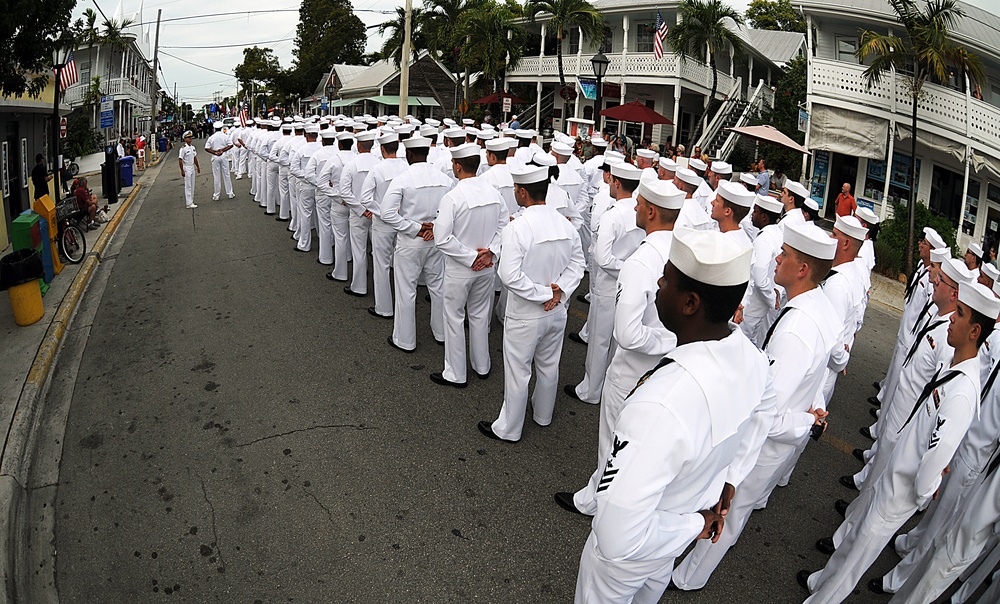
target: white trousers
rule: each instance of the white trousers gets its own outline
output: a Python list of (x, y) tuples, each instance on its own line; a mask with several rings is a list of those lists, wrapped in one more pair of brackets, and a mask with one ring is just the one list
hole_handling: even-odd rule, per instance
[[(963, 604), (976, 592), (987, 579), (992, 576), (993, 583), (979, 599), (979, 604), (994, 604), (1000, 601), (1000, 572), (994, 573), (1000, 562), (1000, 536), (994, 534), (988, 540), (982, 552), (974, 563), (965, 569), (958, 577), (963, 583), (952, 597), (951, 604)], [(992, 599), (987, 596), (993, 595)]]
[(190, 206), (194, 204), (194, 193), (196, 169), (193, 165), (189, 167), (185, 167), (184, 186), (185, 202), (186, 206)]
[(371, 233), (375, 306), (376, 313), (383, 316), (391, 316), (393, 312), (393, 296), (390, 278), (390, 268), (396, 240), (396, 231), (391, 227), (387, 225), (377, 216), (373, 216)]
[(262, 159), (258, 158), (254, 172), (254, 197), (253, 199), (263, 206), (264, 205), (266, 186), (266, 170), (268, 162)]
[(584, 546), (581, 558), (575, 593), (575, 604), (656, 604), (660, 599), (671, 578), (675, 557), (647, 560), (608, 560), (599, 553), (595, 535), (591, 532)]
[(504, 371), (504, 401), (497, 419), (492, 423), (492, 431), (502, 439), (514, 441), (519, 440), (522, 432), (528, 397), (528, 388), (533, 362), (537, 376), (532, 398), (533, 420), (542, 427), (551, 424), (558, 382), (559, 366), (567, 315), (563, 305), (541, 317), (525, 319), (507, 316), (504, 322), (503, 347)]
[(224, 181), (227, 196), (232, 196), (233, 192), (230, 173), (228, 169), (228, 161), (225, 157), (213, 156), (212, 160), (213, 180), (213, 198), (216, 199), (220, 197), (222, 186)]
[(348, 280), (348, 266), (352, 256), (351, 251), (349, 224), (349, 209), (337, 198), (333, 198), (331, 202), (330, 212), (333, 241), (334, 268), (331, 275), (337, 280), (344, 281)]
[(291, 216), (290, 211), (290, 195), (288, 185), (288, 171), (287, 167), (279, 166), (278, 170), (277, 187), (279, 203), (279, 218), (282, 220), (289, 220)]
[(247, 174), (248, 162), (249, 151), (245, 148), (240, 148), (238, 151), (237, 174), (237, 178), (241, 178)]
[(315, 187), (304, 182), (300, 188), (300, 228), (298, 232), (298, 238), (297, 249), (307, 252), (311, 250), (311, 227), (316, 204), (315, 195)]
[(321, 264), (328, 265), (332, 265), (334, 261), (333, 248), (333, 236), (331, 218), (331, 200), (324, 192), (317, 191), (315, 195), (316, 199), (317, 231), (317, 235), (319, 250), (319, 255), (318, 259)]
[(301, 200), (299, 187), (301, 183), (297, 178), (289, 174), (288, 181), (288, 185), (290, 201), (290, 212), (291, 214), (290, 227), (297, 236), (301, 227), (299, 217)]
[(354, 212), (349, 210), (349, 229), (351, 244), (351, 252), (353, 264), (352, 269), (352, 281), (350, 287), (355, 293), (367, 294), (368, 241), (373, 222), (362, 215), (358, 215)]
[(591, 516), (597, 513), (596, 492), (612, 447), (613, 431), (621, 411), (625, 405), (625, 400), (631, 389), (635, 387), (634, 381), (631, 385), (621, 384), (612, 378), (605, 381), (600, 402), (599, 434), (598, 443), (598, 457), (595, 471), (591, 475), (586, 486), (575, 493), (573, 498), (574, 504), (579, 511)]
[(256, 188), (258, 184), (257, 169), (258, 160), (257, 156), (253, 154), (249, 154), (249, 149), (248, 152), (249, 156), (247, 161), (248, 171), (250, 178), (250, 192), (251, 196), (256, 196)]
[(574, 389), (582, 401), (593, 404), (599, 403), (613, 349), (613, 335), (615, 312), (615, 295), (608, 296), (595, 294), (591, 296), (587, 322), (588, 330), (587, 349), (584, 378)]
[(467, 311), (469, 327), (469, 350), (473, 369), (476, 373), (485, 374), (490, 371), (489, 337), (490, 309), (492, 301), (494, 272), (491, 268), (480, 271), (474, 276), (469, 277), (464, 274), (460, 276), (451, 273), (445, 268), (443, 297), (445, 357), (443, 376), (448, 381), (462, 383), (467, 381), (466, 340), (464, 325)]
[(266, 179), (265, 205), (267, 214), (274, 214), (277, 210), (279, 199), (278, 183), (279, 171), (277, 164), (271, 163), (267, 164)]
[(394, 258), (395, 303), (393, 341), (398, 347), (412, 351), (416, 346), (416, 333), (415, 302), (418, 279), (423, 275), (431, 300), (431, 314), (430, 321), (433, 337), (438, 341), (444, 340), (443, 320), (443, 255), (436, 248), (433, 241), (420, 241), (408, 241), (405, 245), (401, 245), (402, 241), (397, 241)]

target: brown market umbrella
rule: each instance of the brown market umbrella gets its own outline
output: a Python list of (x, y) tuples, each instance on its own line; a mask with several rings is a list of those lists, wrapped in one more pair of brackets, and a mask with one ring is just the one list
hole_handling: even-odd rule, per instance
[(653, 110), (637, 100), (626, 104), (602, 110), (600, 114), (608, 118), (629, 122), (635, 122), (651, 124), (674, 124), (671, 120)]
[(808, 150), (777, 129), (770, 125), (764, 125), (760, 126), (751, 126), (731, 128), (726, 128), (726, 130), (764, 142), (771, 143), (806, 154), (811, 154)]
[(471, 102), (474, 104), (498, 104), (502, 102), (501, 100), (505, 98), (510, 98), (512, 103), (517, 104), (523, 104), (527, 102), (509, 93), (503, 92), (505, 93), (495, 93)]

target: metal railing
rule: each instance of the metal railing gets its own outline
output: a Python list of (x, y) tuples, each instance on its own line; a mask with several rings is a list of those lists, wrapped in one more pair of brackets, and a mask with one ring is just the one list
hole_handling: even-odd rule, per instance
[[(755, 112), (759, 111), (763, 102), (765, 102), (767, 95), (766, 91), (771, 93), (771, 98), (773, 103), (773, 92), (763, 79), (761, 80), (748, 101), (747, 104), (739, 118), (732, 127), (740, 127), (746, 125), (750, 118)], [(738, 133), (730, 132), (730, 133), (721, 147), (718, 154), (718, 158), (724, 161), (728, 159), (734, 148), (738, 137)]]

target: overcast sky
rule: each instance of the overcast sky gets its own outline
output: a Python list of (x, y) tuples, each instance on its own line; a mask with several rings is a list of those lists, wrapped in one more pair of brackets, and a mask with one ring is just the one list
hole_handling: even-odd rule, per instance
[[(213, 4), (199, 0), (79, 0), (73, 15), (80, 16), (86, 8), (99, 8), (109, 17), (113, 17), (120, 4), (122, 16), (132, 18), (142, 8), (142, 22), (148, 22), (150, 44), (154, 38), (157, 9), (163, 9), (160, 39), (162, 73), (159, 84), (173, 94), (175, 85), (180, 100), (198, 107), (212, 100), (215, 95), (230, 96), (236, 91), (235, 77), (231, 75), (234, 67), (242, 61), (242, 48), (256, 45), (273, 48), (283, 68), (290, 66), (299, 5), (293, 0), (243, 0), (238, 3), (223, 3)], [(402, 0), (353, 0), (355, 12), (366, 25), (376, 25), (391, 18), (382, 11), (393, 12)], [(243, 12), (229, 16), (168, 20), (223, 12), (224, 7), (235, 5)], [(369, 29), (367, 52), (378, 50), (382, 42), (374, 29)], [(986, 10), (996, 11), (996, 0), (965, 0)], [(731, 0), (729, 4), (741, 11), (745, 10), (748, 0)], [(251, 11), (272, 11), (276, 9), (291, 9), (286, 12), (244, 14)], [(228, 74), (224, 75), (183, 62), (179, 59)], [(209, 46), (213, 48), (180, 48)], [(419, 6), (420, 0), (413, 2)]]

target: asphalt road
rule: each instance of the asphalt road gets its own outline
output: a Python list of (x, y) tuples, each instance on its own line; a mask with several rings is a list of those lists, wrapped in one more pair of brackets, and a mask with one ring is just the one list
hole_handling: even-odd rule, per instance
[[(589, 530), (588, 519), (563, 512), (552, 500), (553, 491), (580, 488), (595, 465), (598, 408), (573, 401), (560, 392), (552, 426), (541, 429), (529, 420), (519, 445), (499, 444), (478, 434), (476, 421), (495, 418), (502, 400), (501, 332), (497, 323), (491, 335), (494, 375), (461, 391), (432, 385), (427, 374), (443, 368), (443, 349), (433, 344), (427, 320), (430, 305), (418, 294), (418, 349), (406, 355), (385, 344), (392, 325), (365, 312), (374, 299), (345, 296), (341, 284), (326, 280), (314, 254), (295, 253), (289, 232), (250, 200), (247, 180), (234, 181), (237, 199), (212, 202), (210, 169), (197, 178), (195, 212), (183, 208), (182, 184), (172, 153), (140, 209), (99, 299), (84, 350), (78, 357), (79, 368), (72, 394), (56, 499), (57, 583), (62, 602), (150, 602), (168, 599), (195, 602), (571, 602), (580, 553)], [(850, 495), (836, 478), (859, 468), (849, 449), (865, 444), (857, 428), (870, 422), (866, 399), (887, 363), (899, 319), (871, 307), (847, 375), (837, 386), (828, 435), (807, 448), (789, 487), (776, 490), (767, 509), (753, 515), (744, 534), (706, 589), (697, 593), (668, 592), (667, 602), (798, 602), (806, 596), (793, 577), (800, 568), (818, 569), (826, 560), (812, 545), (838, 526), (833, 500)], [(582, 378), (585, 348), (566, 339), (561, 384)], [(898, 558), (885, 551), (866, 579), (889, 569)], [(568, 329), (579, 330), (586, 309), (574, 301)], [(880, 602), (862, 585), (849, 602)]]

